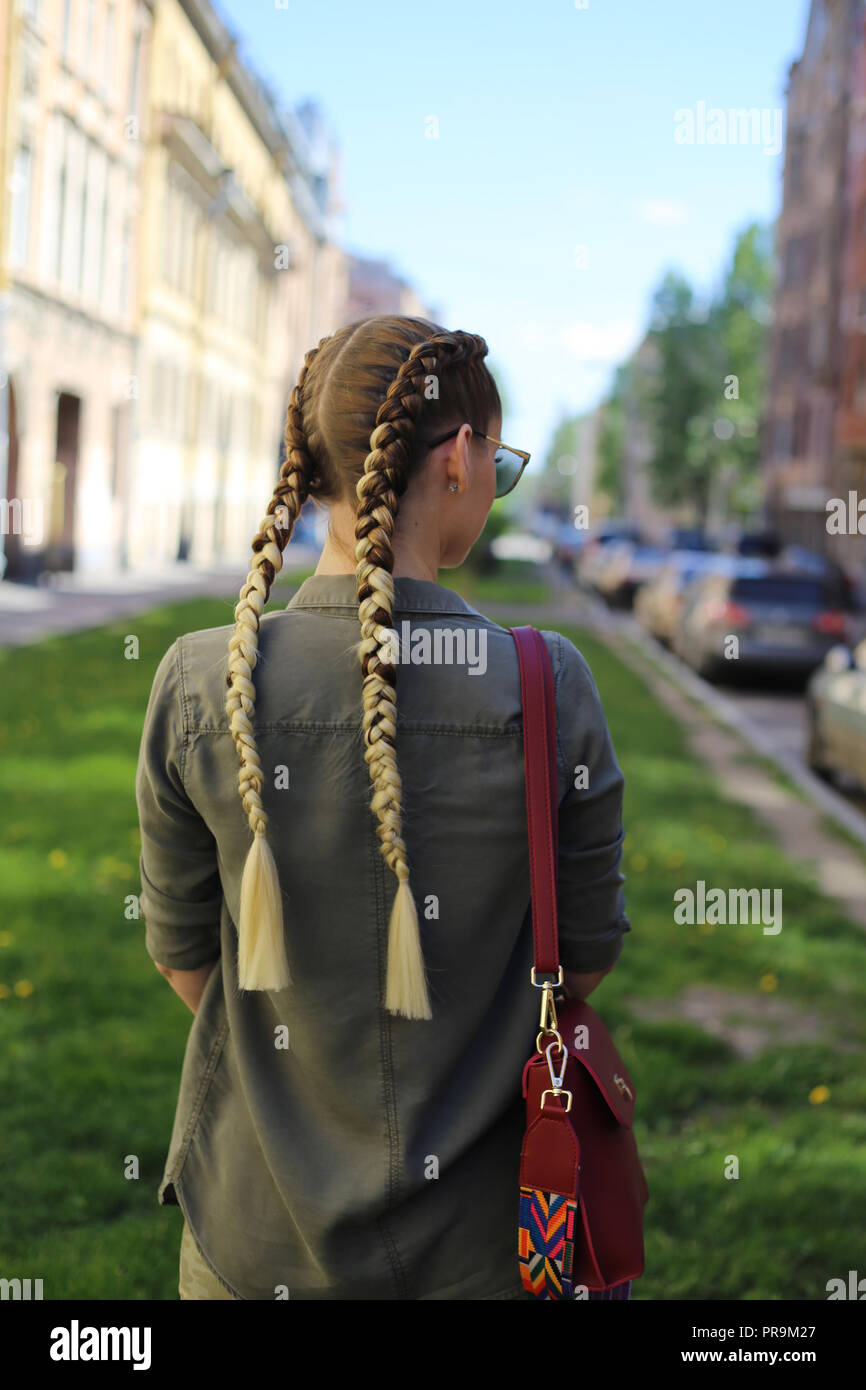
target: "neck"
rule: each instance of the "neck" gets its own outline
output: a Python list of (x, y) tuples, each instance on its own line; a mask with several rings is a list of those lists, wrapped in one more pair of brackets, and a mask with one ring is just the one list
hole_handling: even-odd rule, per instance
[[(328, 534), (314, 573), (318, 575), (356, 574), (357, 564), (354, 553), (354, 512), (349, 508), (347, 515), (343, 516), (344, 504), (336, 503), (332, 506)], [(392, 540), (394, 559), (392, 573), (395, 578), (402, 577), (437, 582), (438, 565), (424, 543), (422, 528), (416, 523), (403, 528), (409, 534), (396, 534)]]

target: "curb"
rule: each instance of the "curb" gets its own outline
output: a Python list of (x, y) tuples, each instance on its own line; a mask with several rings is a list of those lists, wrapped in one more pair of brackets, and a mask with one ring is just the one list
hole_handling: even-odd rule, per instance
[(773, 763), (827, 815), (866, 847), (866, 818), (841, 795), (828, 786), (805, 765), (785, 751), (768, 747), (762, 733), (742, 711), (675, 656), (653, 640), (636, 625), (632, 628), (624, 626), (600, 629), (613, 647), (624, 641), (635, 647), (669, 679), (687, 694), (709, 709), (761, 757)]
[[(552, 622), (587, 627), (614, 651), (629, 642), (665, 678), (714, 714), (759, 755), (772, 763), (833, 821), (866, 848), (866, 817), (794, 757), (784, 751), (768, 748), (760, 729), (730, 701), (677, 657), (646, 634), (633, 618), (616, 618), (612, 623), (610, 611), (604, 603), (582, 590), (565, 591), (576, 600), (573, 605), (554, 604), (536, 607), (524, 621), (546, 626)], [(517, 616), (518, 606), (497, 603), (484, 606), (489, 610), (498, 609), (502, 615)]]

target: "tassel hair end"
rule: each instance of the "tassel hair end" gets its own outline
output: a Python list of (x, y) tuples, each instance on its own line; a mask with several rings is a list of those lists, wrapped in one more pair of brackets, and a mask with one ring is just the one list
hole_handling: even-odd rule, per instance
[(281, 895), (275, 862), (265, 835), (256, 833), (245, 864), (241, 887), (241, 903), (238, 927), (238, 982), (240, 990), (275, 991), (287, 988), (291, 982), (285, 943)]
[(433, 1017), (428, 995), (416, 908), (408, 880), (404, 879), (399, 882), (390, 921), (385, 1008), (392, 1014), (412, 1019), (429, 1019)]

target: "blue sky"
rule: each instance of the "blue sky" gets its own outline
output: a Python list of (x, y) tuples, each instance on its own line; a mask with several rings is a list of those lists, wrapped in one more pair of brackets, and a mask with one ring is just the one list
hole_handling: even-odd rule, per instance
[[(481, 333), (510, 404), (502, 436), (542, 460), (560, 414), (585, 409), (602, 399), (614, 366), (641, 340), (653, 287), (667, 267), (677, 267), (705, 291), (713, 288), (723, 270), (737, 231), (753, 219), (772, 220), (779, 210), (783, 156), (773, 130), (774, 112), (783, 111), (788, 66), (802, 51), (809, 0), (727, 0), (723, 5), (691, 0), (444, 0), (431, 4), (367, 0), (216, 0), (219, 13), (240, 38), (240, 52), (290, 105), (312, 96), (322, 104), (342, 154), (342, 240), (353, 252), (389, 258), (446, 326)], [(765, 128), (747, 143), (726, 114), (743, 107), (764, 112)], [(721, 141), (701, 140), (700, 106), (725, 113)], [(697, 121), (692, 144), (675, 138), (688, 133), (684, 110)]]

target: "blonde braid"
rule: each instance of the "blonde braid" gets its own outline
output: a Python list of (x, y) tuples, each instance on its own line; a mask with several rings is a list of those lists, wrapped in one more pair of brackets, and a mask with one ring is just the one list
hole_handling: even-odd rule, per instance
[(308, 351), (289, 401), (285, 431), (285, 457), (273, 495), (252, 546), (252, 565), (234, 611), (236, 628), (229, 642), (227, 710), (240, 763), (238, 790), (254, 837), (242, 876), (238, 936), (238, 980), (241, 990), (280, 990), (291, 984), (286, 952), (281, 895), (275, 863), (266, 838), (267, 817), (261, 798), (263, 775), (252, 722), (255, 705), (255, 687), (251, 677), (258, 658), (257, 644), (260, 621), (275, 576), (282, 566), (282, 554), (301, 509), (315, 483), (315, 468), (307, 448), (302, 418), (303, 387), (311, 364), (327, 338), (323, 338), (316, 347)]
[(402, 786), (396, 760), (396, 673), (389, 661), (389, 635), (392, 629), (394, 597), (392, 541), (399, 501), (408, 483), (408, 463), (415, 441), (415, 427), (424, 405), (422, 379), (467, 358), (486, 355), (487, 344), (475, 335), (438, 333), (415, 345), (399, 369), (376, 416), (364, 469), (356, 488), (359, 504), (356, 527), (356, 549), (359, 613), (362, 634), (359, 651), (363, 674), (363, 724), (366, 760), (374, 790), (371, 805), (377, 817), (381, 852), (399, 882), (390, 921), (385, 1005), (389, 1012), (409, 1018), (430, 1019), (432, 1015), (427, 989), (416, 908), (410, 886), (406, 847), (402, 837)]

